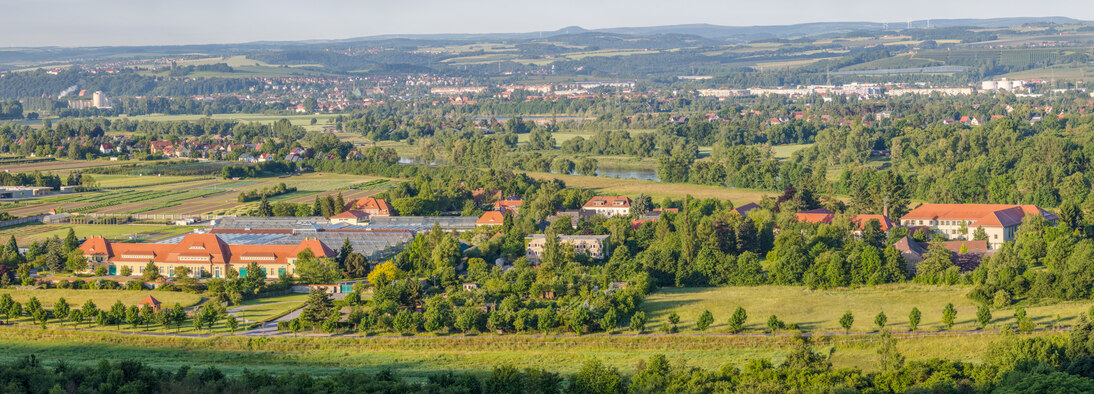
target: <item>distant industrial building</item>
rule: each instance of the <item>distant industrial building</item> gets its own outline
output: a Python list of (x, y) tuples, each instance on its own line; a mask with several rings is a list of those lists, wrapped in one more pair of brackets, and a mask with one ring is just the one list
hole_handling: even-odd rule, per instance
[(29, 198), (43, 196), (49, 194), (53, 189), (49, 187), (37, 187), (15, 186), (0, 186), (0, 199)]
[(982, 90), (987, 91), (1012, 91), (1024, 89), (1025, 82), (1021, 80), (1008, 80), (1007, 78), (1003, 78), (997, 81), (996, 80), (984, 81), (982, 83)]

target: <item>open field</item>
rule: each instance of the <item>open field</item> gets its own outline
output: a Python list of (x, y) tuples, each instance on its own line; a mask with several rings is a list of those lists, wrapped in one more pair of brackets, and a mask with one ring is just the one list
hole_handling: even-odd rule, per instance
[(59, 195), (11, 203), (0, 203), (0, 210), (21, 217), (42, 214), (54, 209), (65, 212), (115, 214), (120, 215), (137, 214), (188, 215), (229, 213), (255, 206), (257, 202), (239, 203), (237, 197), (240, 192), (271, 187), (279, 183), (298, 188), (296, 192), (270, 198), (270, 201), (310, 202), (317, 196), (341, 193), (347, 201), (369, 196), (392, 186), (392, 181), (369, 186), (361, 190), (351, 190), (351, 186), (377, 179), (376, 177), (319, 173), (309, 173), (299, 176), (235, 180), (226, 180), (212, 177), (178, 176), (96, 175), (104, 189), (115, 188), (107, 191)]
[[(47, 362), (63, 359), (69, 363), (90, 364), (102, 360), (135, 360), (154, 366), (172, 369), (185, 365), (200, 367), (214, 365), (229, 374), (240, 374), (244, 369), (324, 375), (347, 369), (358, 369), (371, 372), (392, 368), (409, 377), (427, 376), (442, 371), (485, 373), (500, 364), (509, 364), (519, 368), (531, 367), (566, 373), (574, 373), (584, 361), (596, 358), (627, 373), (654, 354), (665, 354), (671, 362), (714, 370), (726, 365), (744, 366), (750, 359), (767, 358), (781, 364), (795, 341), (786, 335), (778, 337), (621, 335), (553, 336), (548, 337), (521, 335), (490, 336), (388, 337), (279, 337), (260, 343), (250, 338), (223, 336), (207, 338), (187, 338), (151, 335), (141, 336), (24, 328), (2, 328), (0, 332), (0, 360), (10, 360), (32, 354)], [(989, 333), (984, 335), (908, 337), (898, 336), (898, 349), (910, 360), (921, 360), (942, 355), (964, 361), (978, 361), (992, 342), (1006, 340), (1006, 335)], [(813, 344), (823, 354), (834, 348), (832, 359), (836, 367), (859, 367), (874, 370), (878, 359), (876, 337), (846, 337), (842, 338), (820, 338)]]
[(0, 238), (6, 240), (13, 234), (20, 246), (25, 247), (33, 242), (41, 241), (54, 236), (63, 238), (67, 235), (68, 229), (72, 228), (79, 239), (92, 236), (102, 236), (114, 240), (128, 240), (130, 236), (146, 240), (163, 238), (187, 233), (192, 231), (193, 227), (185, 226), (145, 225), (128, 224), (120, 225), (97, 224), (93, 225), (83, 224), (31, 224), (4, 228), (0, 229)]
[[(942, 310), (947, 303), (953, 303), (958, 311), (953, 329), (976, 329), (977, 304), (965, 296), (971, 288), (964, 286), (930, 286), (910, 284), (900, 284), (854, 289), (813, 290), (800, 286), (724, 287), (712, 288), (663, 288), (649, 296), (641, 306), (649, 314), (651, 330), (666, 324), (669, 313), (676, 312), (681, 318), (680, 329), (694, 331), (696, 320), (703, 310), (710, 310), (716, 320), (708, 330), (726, 331), (728, 319), (739, 305), (748, 313), (747, 330), (765, 331), (767, 318), (773, 314), (788, 324), (796, 323), (803, 329), (811, 331), (842, 331), (838, 320), (849, 309), (856, 319), (851, 332), (877, 331), (873, 319), (881, 311), (886, 312), (889, 327), (894, 330), (907, 330), (909, 313), (913, 307), (919, 308), (923, 316), (918, 331), (933, 331), (942, 329)], [(1039, 325), (1050, 324), (1058, 314), (1063, 322), (1071, 322), (1090, 309), (1090, 302), (1063, 302), (1047, 305), (1024, 305), (1028, 315)], [(993, 319), (989, 326), (1003, 327), (1014, 322), (1014, 307), (992, 310)]]
[[(276, 115), (236, 113), (238, 114), (214, 114), (209, 117), (218, 120), (233, 120), (241, 122), (255, 122), (267, 124), (271, 124), (281, 119), (287, 119), (294, 125), (301, 126), (310, 131), (320, 131), (331, 122), (336, 115), (326, 114), (296, 115)], [(165, 121), (191, 121), (207, 117), (203, 115), (174, 115), (156, 114), (154, 115), (124, 116), (124, 118), (132, 120)], [(313, 117), (318, 120), (317, 124), (312, 126), (310, 122)]]
[(58, 159), (54, 161), (45, 161), (34, 163), (6, 164), (2, 168), (10, 172), (29, 172), (38, 171), (65, 174), (75, 170), (97, 167), (104, 167), (135, 163), (135, 161), (117, 161), (95, 160), (76, 160)]
[(147, 296), (151, 295), (160, 301), (164, 305), (169, 307), (177, 303), (187, 307), (198, 304), (201, 300), (200, 295), (178, 292), (156, 291), (100, 290), (82, 289), (78, 290), (66, 289), (42, 289), (28, 290), (0, 289), (0, 294), (10, 294), (16, 302), (24, 303), (33, 296), (38, 298), (45, 308), (52, 309), (54, 302), (63, 297), (70, 306), (80, 307), (88, 300), (94, 302), (99, 309), (109, 309), (115, 302), (120, 301), (127, 306), (136, 305)]
[(653, 197), (655, 201), (665, 197), (680, 199), (690, 194), (693, 198), (714, 198), (731, 201), (735, 205), (743, 205), (749, 202), (758, 202), (765, 196), (777, 196), (778, 192), (747, 189), (727, 188), (712, 186), (688, 184), (662, 183), (658, 182), (632, 179), (618, 179), (592, 176), (570, 175), (563, 175), (547, 173), (529, 172), (529, 176), (539, 179), (559, 179), (565, 182), (568, 187), (586, 188), (601, 194), (616, 194), (634, 197), (642, 193)]
[(241, 310), (235, 314), (240, 318), (256, 322), (264, 321), (283, 314), (303, 306), (308, 294), (289, 294), (287, 295), (246, 300), (242, 302), (240, 306)]

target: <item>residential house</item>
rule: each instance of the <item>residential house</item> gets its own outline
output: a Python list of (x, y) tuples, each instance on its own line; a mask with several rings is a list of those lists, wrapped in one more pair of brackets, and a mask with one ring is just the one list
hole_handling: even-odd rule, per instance
[(354, 225), (363, 224), (367, 223), (369, 215), (362, 211), (351, 209), (330, 217), (330, 223), (335, 224), (342, 223)]
[(628, 197), (622, 196), (596, 196), (589, 200), (582, 208), (584, 211), (588, 211), (595, 215), (602, 215), (607, 217), (622, 216), (630, 215), (631, 211), (631, 201)]
[(498, 211), (505, 212), (511, 212), (515, 215), (519, 210), (523, 202), (522, 200), (518, 199), (506, 199), (495, 202), (495, 207)]
[(731, 212), (739, 215), (743, 217), (747, 217), (747, 213), (755, 209), (761, 209), (762, 207), (755, 203), (749, 203), (742, 206), (734, 208)]
[(497, 211), (486, 211), (476, 222), (476, 226), (488, 226), (501, 225), (504, 220), (504, 213)]
[(391, 216), (394, 212), (394, 208), (386, 200), (367, 197), (355, 201), (353, 204), (353, 209), (359, 210), (371, 216)]
[(238, 157), (238, 161), (248, 163), (253, 163), (257, 162), (257, 159), (252, 155), (245, 153), (243, 154), (242, 154)]
[[(559, 243), (572, 246), (575, 254), (584, 254), (593, 259), (601, 259), (607, 257), (607, 252), (605, 249), (605, 242), (609, 236), (607, 235), (558, 235)], [(534, 234), (527, 237), (526, 257), (531, 262), (538, 262), (542, 257), (547, 240), (545, 235), (541, 234)]]
[(901, 218), (901, 224), (906, 227), (924, 226), (951, 239), (972, 240), (978, 228), (982, 228), (986, 234), (991, 249), (998, 249), (1003, 243), (1013, 241), (1019, 226), (1026, 216), (1039, 216), (1054, 226), (1059, 218), (1054, 214), (1034, 205), (976, 204), (922, 204)]
[(114, 148), (113, 144), (109, 143), (103, 143), (99, 145), (99, 151), (103, 154), (111, 154), (114, 152)]
[(796, 218), (799, 223), (830, 223), (835, 216), (835, 213), (825, 208), (820, 208), (796, 213)]

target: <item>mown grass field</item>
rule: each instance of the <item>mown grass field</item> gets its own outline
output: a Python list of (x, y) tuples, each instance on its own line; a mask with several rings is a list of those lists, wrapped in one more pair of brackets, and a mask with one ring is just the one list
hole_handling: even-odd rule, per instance
[(589, 189), (603, 195), (625, 195), (633, 198), (642, 193), (651, 196), (656, 202), (665, 197), (681, 199), (690, 194), (694, 198), (714, 198), (731, 201), (735, 205), (743, 205), (749, 202), (758, 202), (765, 196), (777, 196), (777, 192), (747, 189), (729, 188), (702, 185), (666, 183), (632, 179), (620, 179), (592, 176), (570, 175), (563, 175), (547, 173), (529, 172), (529, 176), (539, 179), (559, 179), (565, 182), (568, 187), (573, 187)]
[(9, 237), (14, 235), (20, 246), (25, 247), (33, 242), (40, 241), (55, 236), (63, 239), (67, 235), (68, 229), (72, 227), (78, 239), (93, 236), (101, 236), (113, 240), (127, 240), (131, 237), (144, 240), (164, 238), (190, 232), (195, 228), (189, 226), (143, 225), (73, 224), (33, 224), (0, 229), (0, 238), (6, 241)]
[(106, 290), (76, 289), (38, 289), (32, 290), (0, 289), (0, 294), (10, 294), (16, 302), (25, 303), (32, 297), (36, 297), (46, 309), (52, 309), (55, 302), (63, 296), (70, 306), (80, 307), (88, 300), (94, 302), (99, 309), (109, 309), (115, 302), (120, 301), (127, 306), (136, 305), (148, 295), (152, 295), (164, 305), (169, 307), (177, 303), (185, 307), (189, 307), (195, 305), (201, 301), (201, 296), (194, 294), (178, 292), (154, 291)]
[(324, 173), (309, 173), (295, 176), (236, 180), (228, 180), (205, 176), (157, 176), (107, 175), (95, 176), (105, 191), (58, 195), (25, 201), (0, 203), (0, 210), (20, 217), (42, 214), (54, 209), (60, 212), (113, 214), (119, 215), (138, 214), (171, 215), (226, 214), (245, 212), (257, 206), (258, 202), (239, 203), (237, 198), (240, 192), (268, 188), (281, 183), (299, 189), (292, 193), (271, 197), (269, 201), (312, 202), (314, 197), (341, 193), (347, 201), (368, 196), (393, 186), (395, 181), (379, 183), (356, 190), (349, 189), (355, 185), (379, 179), (375, 177)]
[[(249, 114), (240, 113), (236, 114), (214, 114), (210, 116), (212, 119), (223, 120), (233, 120), (243, 122), (255, 122), (267, 124), (271, 124), (281, 119), (288, 119), (293, 125), (301, 126), (310, 131), (318, 131), (322, 130), (324, 126), (328, 126), (336, 115), (326, 114), (290, 115), (281, 115)], [(207, 117), (206, 116), (197, 114), (193, 115), (177, 115), (155, 114), (153, 115), (128, 116), (124, 118), (132, 120), (165, 121), (192, 121)], [(316, 125), (311, 125), (310, 120), (314, 118), (318, 120)]]
[[(401, 376), (418, 377), (449, 371), (485, 373), (502, 363), (521, 368), (541, 368), (566, 374), (575, 372), (585, 360), (596, 358), (629, 374), (639, 364), (655, 354), (665, 354), (670, 361), (713, 370), (728, 365), (743, 367), (750, 359), (765, 358), (780, 364), (797, 341), (788, 336), (770, 337), (625, 335), (541, 336), (514, 335), (411, 337), (276, 337), (263, 340), (233, 336), (191, 338), (151, 335), (128, 335), (31, 328), (0, 328), (0, 360), (10, 360), (33, 354), (45, 362), (63, 360), (69, 363), (90, 364), (102, 360), (136, 360), (153, 366), (174, 369), (184, 365), (203, 367), (214, 365), (228, 374), (237, 374), (246, 369), (280, 373), (289, 371), (317, 375), (330, 374), (347, 369), (375, 372), (387, 369), (397, 370)], [(898, 337), (898, 350), (911, 361), (939, 357), (978, 362), (991, 343), (1007, 340), (1011, 335), (990, 333), (981, 335)], [(824, 355), (831, 349), (835, 367), (858, 367), (873, 371), (878, 363), (877, 337), (817, 338), (812, 345)], [(1031, 335), (1060, 335), (1040, 333)]]
[(241, 303), (241, 307), (246, 307), (236, 313), (239, 318), (257, 322), (266, 320), (283, 314), (303, 306), (308, 294), (289, 294), (287, 295), (246, 300)]
[[(647, 326), (655, 330), (667, 322), (668, 315), (675, 312), (681, 317), (680, 330), (695, 331), (697, 317), (705, 310), (710, 310), (716, 320), (707, 331), (727, 331), (727, 321), (737, 307), (743, 307), (748, 315), (746, 330), (760, 332), (766, 330), (767, 317), (775, 315), (787, 324), (796, 323), (806, 331), (843, 331), (838, 321), (848, 309), (855, 316), (852, 332), (876, 331), (874, 320), (878, 312), (886, 312), (887, 327), (893, 330), (908, 330), (909, 312), (914, 307), (918, 308), (922, 315), (918, 331), (935, 331), (943, 329), (942, 310), (947, 303), (954, 303), (957, 313), (953, 329), (975, 329), (978, 304), (966, 297), (971, 287), (963, 286), (931, 286), (912, 284), (898, 284), (854, 289), (813, 290), (800, 286), (723, 287), (711, 288), (663, 288), (650, 295), (641, 305), (651, 319)], [(1048, 326), (1059, 315), (1063, 323), (1073, 323), (1079, 315), (1087, 313), (1091, 306), (1091, 302), (1061, 302), (1044, 304), (1022, 305), (1037, 325)], [(993, 319), (988, 327), (1002, 327), (1015, 323), (1013, 307), (992, 310)]]

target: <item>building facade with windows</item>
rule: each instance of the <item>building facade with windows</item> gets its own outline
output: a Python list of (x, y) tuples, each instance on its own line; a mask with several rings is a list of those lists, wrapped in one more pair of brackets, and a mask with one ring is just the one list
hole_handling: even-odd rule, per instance
[[(575, 254), (584, 254), (593, 259), (601, 259), (607, 257), (608, 253), (605, 247), (605, 242), (609, 236), (607, 235), (559, 235), (559, 244), (572, 246)], [(527, 237), (526, 256), (529, 261), (534, 263), (540, 261), (547, 241), (546, 236), (542, 234), (534, 234)]]
[(1055, 226), (1059, 218), (1054, 214), (1034, 205), (976, 204), (922, 204), (901, 218), (901, 225), (911, 228), (924, 227), (941, 234), (952, 240), (973, 240), (977, 229), (982, 227), (988, 237), (987, 241), (991, 249), (998, 249), (1003, 243), (1013, 241), (1019, 227), (1026, 216), (1039, 216), (1051, 225)]
[(631, 215), (631, 201), (628, 197), (622, 196), (595, 196), (582, 206), (582, 210), (590, 213), (594, 215), (602, 215), (606, 217), (623, 216)]
[(151, 262), (158, 268), (160, 275), (167, 277), (177, 277), (176, 270), (181, 267), (187, 268), (191, 277), (225, 278), (229, 269), (238, 271), (240, 276), (245, 276), (249, 265), (254, 262), (262, 269), (265, 277), (273, 279), (283, 275), (296, 276), (295, 264), (299, 253), (309, 249), (317, 258), (332, 257), (337, 254), (322, 242), (314, 238), (305, 239), (296, 245), (230, 245), (214, 234), (190, 234), (183, 237), (178, 243), (166, 244), (140, 243), (113, 243), (102, 237), (90, 237), (79, 247), (88, 261), (88, 270), (93, 271), (99, 267), (106, 267), (110, 275), (119, 275), (124, 267), (128, 267), (134, 276), (141, 276), (147, 264)]

